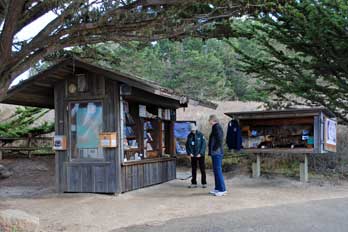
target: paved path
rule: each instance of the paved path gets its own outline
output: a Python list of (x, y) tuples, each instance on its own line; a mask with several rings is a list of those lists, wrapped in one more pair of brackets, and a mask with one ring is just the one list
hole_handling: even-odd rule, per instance
[[(333, 184), (329, 182), (316, 182), (312, 178), (310, 183), (305, 184), (293, 179), (281, 177), (252, 179), (247, 176), (226, 176), (226, 182), (229, 192), (227, 196), (219, 198), (207, 194), (213, 183), (213, 176), (208, 172), (209, 188), (188, 189), (189, 180), (176, 180), (163, 184), (115, 196), (99, 194), (61, 194), (49, 193), (40, 190), (38, 194), (21, 196), (17, 193), (23, 192), (28, 186), (13, 186), (15, 191), (11, 191), (11, 186), (4, 188), (0, 185), (0, 209), (16, 209), (24, 211), (40, 218), (40, 231), (49, 232), (90, 232), (127, 231), (173, 231), (177, 232), (196, 231), (228, 232), (233, 231), (286, 231), (302, 231), (311, 232), (309, 228), (322, 226), (324, 232), (339, 231), (340, 222), (348, 222), (348, 205), (344, 201), (348, 202), (348, 182), (342, 181)], [(7, 190), (12, 193), (6, 197), (1, 197), (1, 191), (6, 194)], [(348, 232), (348, 224), (346, 226), (343, 231)], [(335, 225), (338, 230), (332, 230)], [(301, 220), (307, 222), (301, 224)], [(120, 228), (128, 228), (121, 231)]]
[(264, 207), (253, 209), (247, 209), (218, 214), (212, 214), (204, 216), (170, 220), (159, 225), (145, 225), (114, 230), (114, 232), (145, 232), (149, 231), (164, 232), (244, 232), (348, 232), (348, 198), (339, 198), (337, 199), (321, 200), (302, 203), (290, 204), (272, 207)]

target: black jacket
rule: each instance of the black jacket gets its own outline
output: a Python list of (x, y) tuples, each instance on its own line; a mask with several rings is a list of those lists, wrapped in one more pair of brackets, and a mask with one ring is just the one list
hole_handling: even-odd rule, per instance
[(229, 149), (241, 150), (242, 145), (242, 141), (241, 130), (239, 126), (239, 124), (237, 120), (231, 120), (228, 125), (226, 140), (226, 142), (228, 146)]
[(203, 156), (205, 155), (206, 145), (206, 141), (203, 134), (201, 132), (197, 131), (196, 132), (195, 134), (191, 132), (188, 136), (186, 144), (186, 151), (188, 155), (192, 154), (196, 157), (199, 153), (202, 157)]
[(212, 131), (209, 138), (209, 155), (215, 155), (216, 153), (223, 154), (224, 150), (223, 140), (224, 135), (223, 134), (223, 130), (220, 124), (218, 123), (216, 124), (214, 124), (212, 128)]

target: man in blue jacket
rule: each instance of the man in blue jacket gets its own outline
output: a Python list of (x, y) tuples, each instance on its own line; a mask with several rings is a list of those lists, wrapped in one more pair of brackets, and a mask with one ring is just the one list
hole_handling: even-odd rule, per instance
[(188, 188), (197, 188), (197, 162), (199, 163), (199, 167), (201, 172), (201, 183), (203, 188), (206, 188), (206, 184), (207, 184), (206, 180), (205, 163), (205, 159), (206, 141), (203, 134), (199, 131), (197, 130), (197, 126), (193, 123), (192, 122), (190, 126), (191, 128), (191, 132), (188, 136), (186, 144), (186, 149), (187, 153), (191, 158), (192, 175), (191, 184)]

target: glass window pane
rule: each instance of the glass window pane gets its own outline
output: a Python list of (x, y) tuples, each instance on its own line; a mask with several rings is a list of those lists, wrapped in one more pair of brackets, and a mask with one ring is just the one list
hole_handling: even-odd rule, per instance
[(100, 146), (99, 135), (102, 131), (102, 106), (101, 102), (89, 102), (87, 103), (71, 103), (70, 108), (70, 132), (71, 154), (71, 159), (103, 159), (103, 150)]

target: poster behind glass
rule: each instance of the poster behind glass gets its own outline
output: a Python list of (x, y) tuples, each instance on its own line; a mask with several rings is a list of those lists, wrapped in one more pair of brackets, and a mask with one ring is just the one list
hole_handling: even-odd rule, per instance
[(329, 119), (326, 119), (326, 143), (332, 145), (336, 145), (337, 135), (337, 122), (333, 120)]
[(103, 150), (100, 146), (99, 139), (99, 135), (102, 131), (102, 106), (101, 102), (88, 102), (86, 103), (71, 103), (70, 108), (70, 123), (71, 145), (71, 155), (72, 159), (103, 159)]

